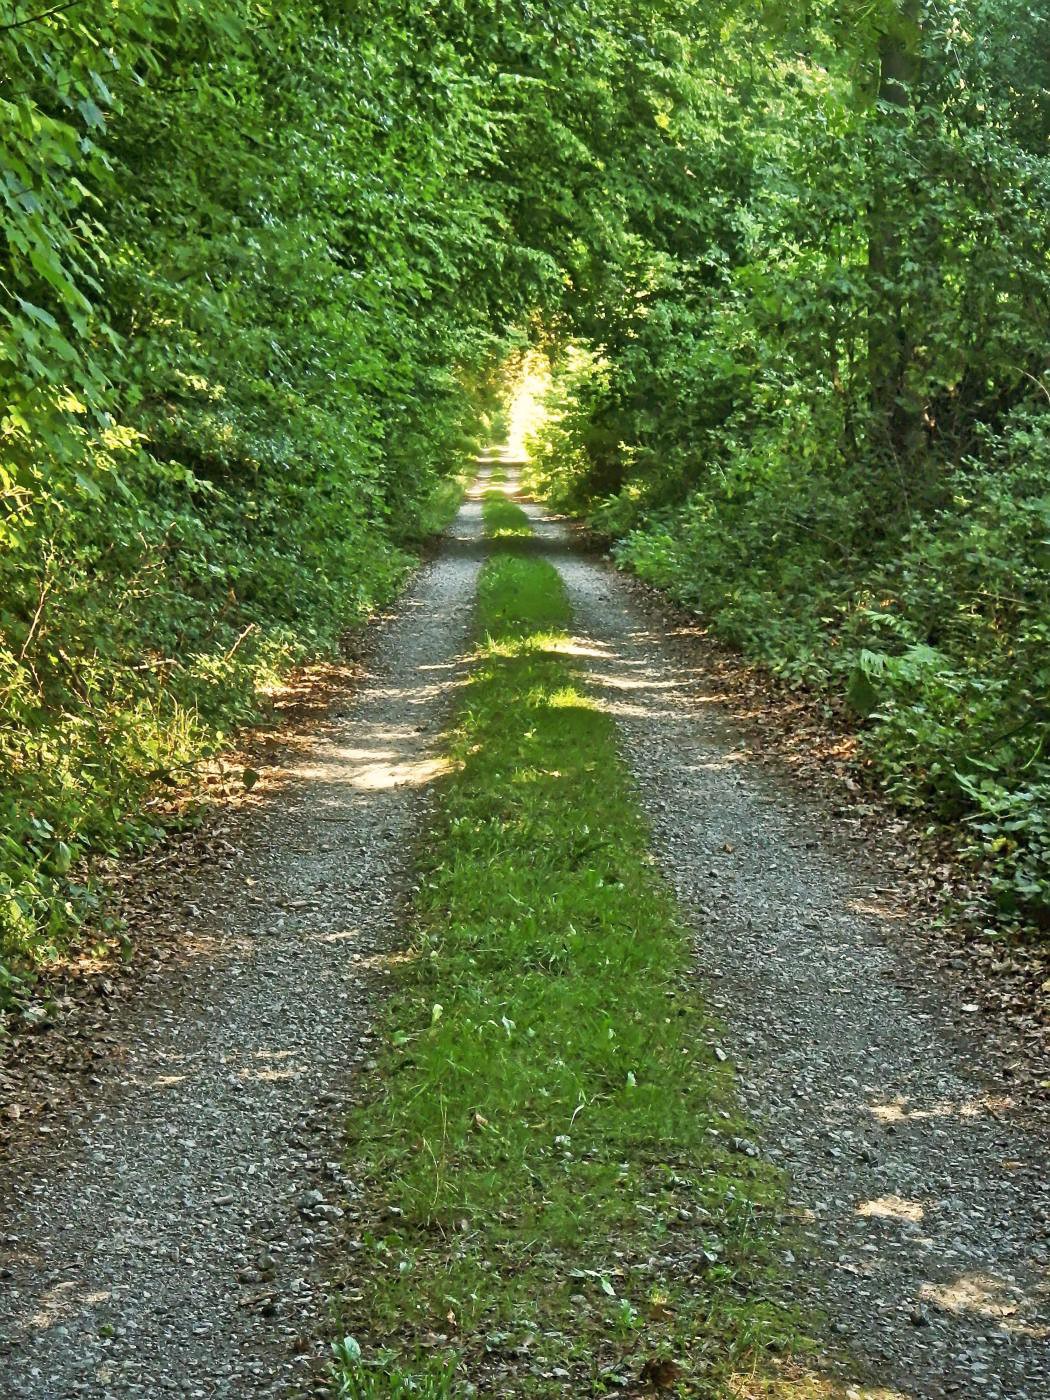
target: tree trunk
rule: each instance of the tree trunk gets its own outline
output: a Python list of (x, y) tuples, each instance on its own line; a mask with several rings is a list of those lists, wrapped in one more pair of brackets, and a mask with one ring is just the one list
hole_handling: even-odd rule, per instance
[[(887, 141), (876, 177), (869, 225), (868, 266), (870, 296), (869, 363), (872, 404), (895, 448), (909, 450), (918, 444), (920, 433), (920, 405), (906, 389), (906, 372), (912, 349), (903, 287), (902, 192), (896, 179), (901, 173), (891, 143)], [(912, 89), (920, 74), (921, 0), (898, 0), (879, 39), (879, 93), (881, 121), (905, 129), (912, 100)]]

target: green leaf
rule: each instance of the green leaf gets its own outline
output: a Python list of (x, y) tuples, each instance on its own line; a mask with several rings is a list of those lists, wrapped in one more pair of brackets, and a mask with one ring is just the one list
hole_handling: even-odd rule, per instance
[(17, 303), (23, 312), (33, 320), (54, 330), (60, 330), (59, 324), (52, 314), (45, 309), (20, 297), (16, 297)]

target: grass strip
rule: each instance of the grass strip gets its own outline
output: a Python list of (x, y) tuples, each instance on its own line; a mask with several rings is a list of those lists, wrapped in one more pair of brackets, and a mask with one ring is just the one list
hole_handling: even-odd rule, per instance
[[(776, 1300), (769, 1216), (779, 1208), (779, 1181), (754, 1155), (734, 1110), (731, 1072), (694, 987), (687, 934), (649, 852), (650, 837), (616, 745), (613, 723), (584, 694), (569, 653), (567, 600), (556, 572), (547, 562), (500, 553), (485, 563), (479, 585), (480, 645), (458, 723), (447, 743), (453, 770), (442, 782), (414, 899), (415, 938), (387, 1012), (386, 1047), (372, 1096), (350, 1118), (350, 1166), (361, 1191), (359, 1236), (340, 1305), (340, 1394), (350, 1400), (389, 1396), (614, 1394), (644, 1385), (697, 1396), (723, 1395), (765, 1355), (798, 1343), (798, 1323)], [(523, 533), (521, 510), (493, 491), (483, 505), (490, 534)]]
[(495, 541), (528, 537), (532, 532), (528, 516), (521, 506), (509, 499), (503, 490), (490, 488), (485, 493), (482, 506), (484, 526), (487, 537)]

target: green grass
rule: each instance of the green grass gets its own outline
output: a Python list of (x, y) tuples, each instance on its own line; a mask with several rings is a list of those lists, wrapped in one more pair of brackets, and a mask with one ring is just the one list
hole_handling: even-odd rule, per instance
[(463, 501), (469, 481), (465, 474), (456, 474), (440, 479), (435, 485), (420, 511), (419, 523), (414, 538), (425, 540), (441, 533), (452, 523)]
[[(730, 1070), (715, 1052), (721, 1036), (699, 1001), (690, 967), (689, 938), (649, 853), (650, 837), (616, 745), (613, 723), (583, 693), (567, 648), (568, 605), (556, 572), (545, 562), (499, 554), (487, 561), (479, 583), (480, 646), (457, 726), (447, 742), (451, 771), (441, 786), (414, 899), (415, 939), (389, 1006), (386, 1050), (373, 1095), (350, 1119), (350, 1167), (363, 1192), (365, 1222), (340, 1305), (340, 1328), (348, 1338), (340, 1370), (344, 1397), (488, 1394), (535, 1396), (608, 1394), (663, 1360), (681, 1367), (675, 1390), (700, 1397), (724, 1394), (731, 1378), (796, 1342), (797, 1322), (774, 1301), (771, 1217), (780, 1207), (779, 1183), (772, 1171), (742, 1151)], [(484, 506), (489, 533), (520, 532), (522, 511), (492, 493)]]
[(484, 495), (482, 509), (486, 535), (494, 540), (528, 537), (531, 533), (531, 526), (526, 512), (516, 503), (508, 499), (504, 492), (498, 489), (488, 489)]

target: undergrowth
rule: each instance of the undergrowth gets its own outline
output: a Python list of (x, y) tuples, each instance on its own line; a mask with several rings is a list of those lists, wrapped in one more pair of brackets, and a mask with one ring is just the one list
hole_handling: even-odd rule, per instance
[[(463, 497), (463, 481), (454, 477), (439, 482), (422, 505), (414, 529), (399, 543), (379, 527), (347, 521), (342, 532), (348, 575), (317, 577), (307, 554), (293, 576), (288, 560), (281, 603), (240, 601), (221, 595), (180, 596), (179, 563), (147, 565), (129, 581), (113, 579), (105, 592), (67, 573), (62, 591), (36, 630), (48, 665), (17, 662), (0, 650), (0, 833), (0, 1009), (15, 1007), (86, 937), (103, 952), (115, 932), (96, 874), (99, 859), (146, 847), (173, 825), (195, 819), (193, 800), (203, 764), (230, 746), (234, 733), (262, 717), (268, 693), (296, 663), (339, 654), (343, 636), (393, 594), (416, 558), (411, 550), (449, 523)], [(162, 653), (155, 629), (167, 629)], [(92, 641), (105, 633), (105, 649)]]
[[(616, 747), (613, 722), (586, 697), (567, 651), (568, 605), (558, 575), (547, 562), (499, 553), (484, 566), (479, 584), (479, 647), (458, 722), (447, 743), (452, 769), (440, 788), (414, 901), (415, 939), (387, 1013), (387, 1049), (372, 1095), (351, 1115), (349, 1156), (367, 1219), (339, 1307), (341, 1395), (347, 1400), (401, 1394), (595, 1395), (639, 1381), (698, 1396), (722, 1395), (731, 1378), (798, 1341), (798, 1323), (776, 1300), (770, 1245), (780, 1198), (777, 1176), (756, 1158), (734, 1109), (731, 1073), (691, 976), (688, 938), (649, 852), (649, 835)], [(521, 509), (492, 491), (484, 506), (490, 536), (528, 533)]]
[(587, 392), (596, 393), (593, 372), (561, 385), (563, 400), (534, 443), (533, 485), (555, 504), (585, 515), (613, 544), (616, 560), (700, 616), (717, 637), (764, 666), (783, 683), (836, 697), (853, 714), (867, 772), (899, 807), (955, 833), (962, 849), (983, 870), (992, 899), (986, 914), (1003, 928), (1050, 931), (1050, 561), (1050, 423), (1045, 412), (1016, 412), (1002, 430), (983, 433), (981, 457), (939, 468), (940, 477), (909, 510), (893, 509), (867, 464), (828, 470), (834, 447), (825, 443), (815, 464), (800, 456), (790, 424), (722, 451), (718, 470), (706, 471), (682, 500), (642, 477), (601, 498), (590, 493), (587, 450)]

